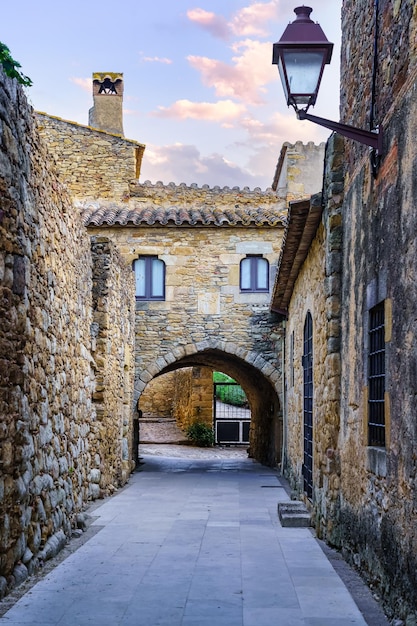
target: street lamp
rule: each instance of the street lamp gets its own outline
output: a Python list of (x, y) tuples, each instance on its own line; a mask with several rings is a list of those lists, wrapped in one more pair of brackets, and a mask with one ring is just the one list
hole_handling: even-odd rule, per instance
[(307, 112), (310, 106), (314, 106), (317, 96), (325, 65), (330, 63), (333, 48), (333, 44), (329, 42), (319, 24), (310, 19), (312, 8), (305, 6), (294, 8), (297, 18), (287, 26), (280, 40), (273, 44), (273, 59), (272, 63), (277, 65), (288, 105), (295, 109), (298, 119), (303, 120), (308, 120), (370, 147), (374, 150), (374, 174), (376, 170), (376, 164), (382, 153), (382, 127), (368, 131), (312, 115)]

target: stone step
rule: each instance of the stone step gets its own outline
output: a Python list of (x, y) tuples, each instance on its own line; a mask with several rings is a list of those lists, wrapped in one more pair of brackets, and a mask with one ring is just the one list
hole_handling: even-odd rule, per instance
[(289, 502), (282, 502), (278, 503), (278, 514), (282, 527), (307, 527), (311, 526), (311, 515), (303, 502), (297, 501), (291, 501)]
[(140, 424), (155, 423), (165, 423), (176, 424), (176, 422), (175, 418), (171, 418), (163, 417), (151, 416), (153, 417), (141, 417), (140, 420)]

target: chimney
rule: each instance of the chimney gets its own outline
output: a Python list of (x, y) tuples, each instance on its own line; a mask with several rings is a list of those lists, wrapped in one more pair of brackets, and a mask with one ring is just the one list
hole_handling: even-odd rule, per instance
[(123, 78), (123, 73), (106, 73), (93, 73), (92, 77), (93, 81), (93, 97), (94, 105), (89, 111), (89, 126), (111, 133), (118, 134), (124, 136), (123, 125), (123, 91), (124, 87)]

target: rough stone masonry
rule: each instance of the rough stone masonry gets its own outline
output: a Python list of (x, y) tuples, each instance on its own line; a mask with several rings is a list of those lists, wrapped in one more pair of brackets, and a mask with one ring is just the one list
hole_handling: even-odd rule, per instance
[[(38, 134), (33, 114), (20, 87), (0, 71), (0, 596), (34, 570), (61, 547), (77, 524), (77, 516), (89, 500), (109, 492), (127, 480), (130, 459), (126, 405), (130, 402), (128, 390), (132, 388), (132, 360), (128, 347), (131, 343), (131, 311), (122, 304), (121, 289), (115, 290), (112, 285), (122, 286), (128, 298), (132, 277), (127, 268), (109, 243), (95, 242), (92, 256), (90, 239), (72, 206), (71, 200), (57, 176), (43, 143)], [(94, 263), (105, 254), (111, 259), (112, 270), (104, 277)], [(120, 331), (109, 338), (108, 312), (120, 326)], [(103, 410), (100, 385), (106, 380), (106, 402)], [(126, 390), (120, 394), (120, 380), (126, 381)], [(110, 430), (107, 426), (111, 420), (118, 420)], [(93, 281), (97, 289), (93, 302)]]

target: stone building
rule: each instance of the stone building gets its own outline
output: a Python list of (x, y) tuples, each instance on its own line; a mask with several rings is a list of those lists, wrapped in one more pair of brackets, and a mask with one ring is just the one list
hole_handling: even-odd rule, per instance
[(379, 164), (371, 163), (367, 147), (336, 135), (328, 142), (323, 193), (307, 202), (291, 202), (289, 220), (272, 300), (272, 309), (286, 315), (286, 452), (285, 467), (292, 484), (311, 504), (318, 534), (341, 549), (380, 594), (388, 612), (414, 625), (417, 615), (417, 493), (416, 488), (417, 458), (415, 452), (417, 437), (417, 328), (416, 231), (417, 109), (415, 95), (417, 80), (417, 7), (413, 1), (384, 2), (344, 0), (342, 16), (341, 101), (341, 121), (362, 128), (383, 127), (383, 153)]
[[(253, 414), (252, 455), (272, 465), (279, 461), (282, 434), (280, 330), (276, 314), (269, 312), (269, 299), (285, 226), (287, 197), (298, 198), (316, 191), (320, 181), (323, 146), (289, 146), (277, 172), (280, 196), (273, 191), (137, 183), (144, 145), (124, 138), (121, 116), (122, 74), (93, 74), (94, 106), (88, 121), (98, 127), (84, 126), (31, 110), (20, 87), (0, 71), (0, 402), (0, 597), (58, 551), (77, 524), (82, 524), (81, 512), (90, 500), (108, 495), (127, 481), (134, 466), (133, 424), (140, 395), (154, 379), (168, 373), (192, 372), (191, 399), (186, 406), (177, 393), (177, 403), (186, 418), (204, 410), (204, 381), (213, 369), (221, 369), (239, 381), (247, 393)], [(296, 164), (304, 163), (310, 172), (302, 186)]]
[[(279, 462), (282, 436), (280, 331), (277, 327), (276, 316), (269, 311), (269, 301), (284, 230), (288, 199), (301, 198), (320, 188), (324, 145), (284, 144), (278, 163), (274, 185), (279, 191), (243, 188), (215, 188), (145, 182), (139, 183), (137, 177), (143, 146), (114, 133), (114, 127), (122, 129), (120, 98), (114, 92), (123, 93), (123, 75), (93, 74), (94, 108), (101, 112), (100, 128), (94, 129), (37, 113), (41, 132), (91, 236), (110, 238), (125, 261), (135, 272), (137, 289), (135, 303), (135, 374), (134, 397), (136, 407), (143, 392), (156, 399), (151, 389), (162, 391), (171, 401), (157, 407), (167, 415), (175, 411), (179, 423), (184, 426), (196, 419), (212, 423), (212, 385), (201, 386), (201, 372), (217, 369), (231, 376), (241, 384), (250, 402), (252, 417), (250, 444), (253, 457), (272, 465)], [(172, 382), (180, 378), (166, 378), (164, 374), (189, 367), (199, 368), (188, 374), (193, 382), (189, 404), (180, 398)], [(93, 185), (87, 174), (91, 159), (105, 149), (107, 164), (93, 174)], [(102, 182), (108, 174), (112, 176), (112, 189)], [(90, 112), (90, 120), (99, 120), (99, 116)], [(152, 281), (160, 282), (156, 292)], [(110, 79), (118, 82), (109, 89)], [(148, 407), (149, 412), (156, 412), (156, 407)]]

